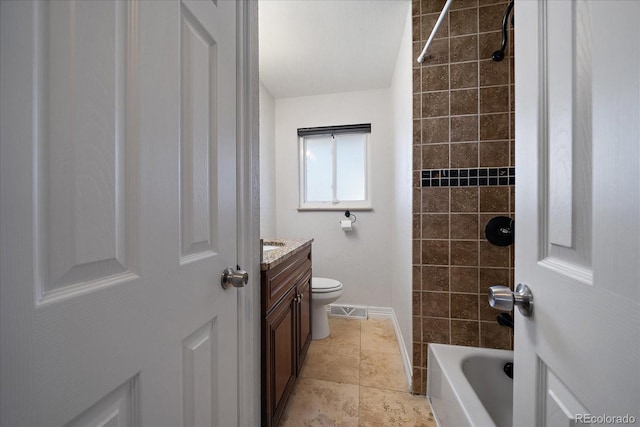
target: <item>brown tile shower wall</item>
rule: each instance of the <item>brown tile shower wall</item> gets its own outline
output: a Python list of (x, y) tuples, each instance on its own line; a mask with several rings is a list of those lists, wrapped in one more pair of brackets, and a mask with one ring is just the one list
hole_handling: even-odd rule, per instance
[[(437, 169), (439, 178), (446, 174), (475, 174), (484, 171), (514, 168), (514, 115), (513, 30), (509, 34), (509, 44), (503, 62), (493, 62), (490, 55), (501, 46), (501, 25), (508, 1), (496, 0), (454, 0), (447, 17), (441, 26), (422, 66), (414, 61), (413, 76), (413, 338), (414, 393), (424, 394), (426, 389), (427, 343), (439, 343), (496, 348), (512, 348), (512, 332), (495, 321), (497, 313), (487, 305), (487, 288), (495, 283), (513, 285), (513, 247), (499, 247), (489, 244), (484, 237), (484, 228), (489, 219), (499, 215), (514, 217), (514, 186), (507, 183), (478, 185), (479, 180), (469, 181), (437, 180), (445, 186), (432, 187), (422, 174)], [(413, 30), (413, 58), (418, 57), (444, 5), (445, 0), (413, 0), (412, 8)]]

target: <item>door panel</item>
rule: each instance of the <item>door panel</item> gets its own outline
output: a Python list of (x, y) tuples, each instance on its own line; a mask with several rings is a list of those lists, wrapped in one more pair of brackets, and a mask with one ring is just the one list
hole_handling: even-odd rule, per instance
[(216, 377), (217, 372), (215, 368), (218, 362), (216, 359), (218, 343), (217, 334), (218, 336), (217, 323), (214, 319), (203, 326), (183, 341), (182, 367), (183, 383), (183, 426), (187, 427), (215, 425), (215, 416), (218, 412), (217, 403), (219, 399), (217, 395), (218, 391), (216, 386), (219, 382)]
[(197, 18), (195, 13), (212, 5), (190, 2), (181, 4), (181, 140), (180, 148), (181, 168), (181, 263), (188, 262), (210, 256), (218, 251), (220, 235), (218, 212), (224, 207), (234, 208), (234, 199), (221, 199), (229, 193), (217, 192), (221, 185), (227, 186), (236, 180), (224, 161), (234, 148), (233, 133), (226, 121), (233, 117), (234, 88), (219, 83), (235, 78), (227, 72), (230, 67), (223, 65), (228, 61), (234, 61), (234, 50), (218, 42), (234, 35), (212, 16), (207, 20)]
[(135, 3), (102, 2), (95, 5), (83, 2), (42, 2), (35, 4), (34, 17), (41, 27), (34, 30), (34, 55), (38, 74), (33, 76), (35, 85), (35, 133), (37, 179), (34, 191), (37, 234), (34, 244), (38, 249), (36, 293), (39, 303), (136, 278), (134, 266), (135, 200), (135, 190), (130, 180), (137, 141), (125, 126), (131, 112), (127, 107), (127, 87), (131, 87), (134, 75), (126, 71), (134, 67), (135, 58), (130, 58), (132, 37), (127, 37), (127, 24), (135, 14), (137, 7)]
[(143, 425), (237, 425), (238, 298), (236, 289), (224, 291), (219, 283), (223, 268), (237, 265), (236, 158), (236, 2), (125, 1), (93, 2), (76, 1), (34, 2), (0, 2), (0, 239), (2, 246), (0, 261), (0, 426)]
[(64, 426), (67, 427), (77, 427), (92, 426), (127, 427), (140, 425), (139, 409), (137, 397), (138, 397), (138, 377), (136, 376), (129, 380), (95, 404), (75, 419)]
[(592, 223), (592, 106), (592, 54), (590, 9), (585, 2), (553, 1), (546, 4), (546, 38), (549, 48), (544, 52), (542, 74), (546, 83), (543, 119), (549, 124), (541, 136), (544, 140), (546, 155), (540, 159), (544, 180), (543, 184), (548, 195), (541, 218), (541, 228), (544, 232), (540, 246), (543, 251), (540, 260), (552, 268), (559, 269), (572, 276), (578, 275), (584, 283), (591, 283)]
[(201, 257), (212, 254), (217, 246), (217, 239), (213, 234), (216, 229), (212, 214), (216, 209), (212, 202), (217, 202), (215, 197), (211, 198), (210, 190), (217, 187), (214, 173), (215, 149), (216, 140), (215, 111), (210, 110), (216, 107), (216, 88), (215, 70), (217, 63), (215, 43), (210, 34), (183, 4), (181, 10), (181, 137), (180, 141), (181, 177), (181, 259), (183, 263), (191, 256)]
[(516, 164), (520, 178), (516, 190), (516, 210), (519, 221), (516, 250), (516, 281), (530, 285), (534, 299), (534, 313), (529, 319), (516, 312), (514, 392), (514, 426), (574, 425), (584, 414), (640, 417), (638, 406), (640, 399), (640, 266), (640, 226), (637, 220), (640, 213), (640, 158), (638, 144), (640, 137), (640, 66), (639, 33), (640, 3), (620, 1), (516, 1), (516, 15), (533, 17), (518, 21), (516, 44)]

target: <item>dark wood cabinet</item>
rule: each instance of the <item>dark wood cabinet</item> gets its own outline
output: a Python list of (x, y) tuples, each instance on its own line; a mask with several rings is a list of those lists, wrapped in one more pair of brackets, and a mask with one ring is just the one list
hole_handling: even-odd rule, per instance
[[(272, 419), (279, 420), (285, 407), (288, 396), (297, 376), (295, 344), (296, 318), (295, 314), (296, 304), (295, 289), (291, 289), (285, 296), (283, 301), (279, 304), (265, 317), (265, 329), (263, 333), (266, 338), (266, 350), (263, 354), (264, 360), (263, 369), (266, 374), (266, 379), (263, 374), (263, 399), (267, 398), (264, 403), (268, 410), (267, 417)], [(268, 419), (262, 422), (267, 421), (266, 425), (271, 425)]]
[(262, 425), (270, 427), (278, 425), (295, 381), (301, 370), (311, 339), (311, 246), (307, 245), (297, 250), (281, 263), (270, 269), (262, 272), (261, 278), (262, 296)]
[(311, 277), (310, 274), (297, 286), (298, 292), (298, 298), (299, 319), (296, 350), (298, 355), (297, 361), (297, 375), (299, 375), (302, 368), (303, 362), (312, 339), (311, 332)]

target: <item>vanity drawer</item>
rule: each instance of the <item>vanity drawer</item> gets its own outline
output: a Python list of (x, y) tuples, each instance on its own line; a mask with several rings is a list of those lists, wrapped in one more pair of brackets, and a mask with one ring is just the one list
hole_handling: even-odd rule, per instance
[(303, 247), (303, 248), (288, 259), (275, 267), (265, 272), (262, 277), (262, 301), (263, 313), (266, 315), (291, 288), (311, 270), (311, 246)]

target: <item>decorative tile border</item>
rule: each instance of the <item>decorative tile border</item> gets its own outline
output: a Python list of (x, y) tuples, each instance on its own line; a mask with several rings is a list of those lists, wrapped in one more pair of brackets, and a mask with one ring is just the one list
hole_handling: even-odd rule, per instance
[(471, 168), (449, 169), (435, 169), (423, 170), (421, 176), (421, 187), (459, 187), (482, 186), (515, 185), (515, 167), (501, 167), (499, 168)]

